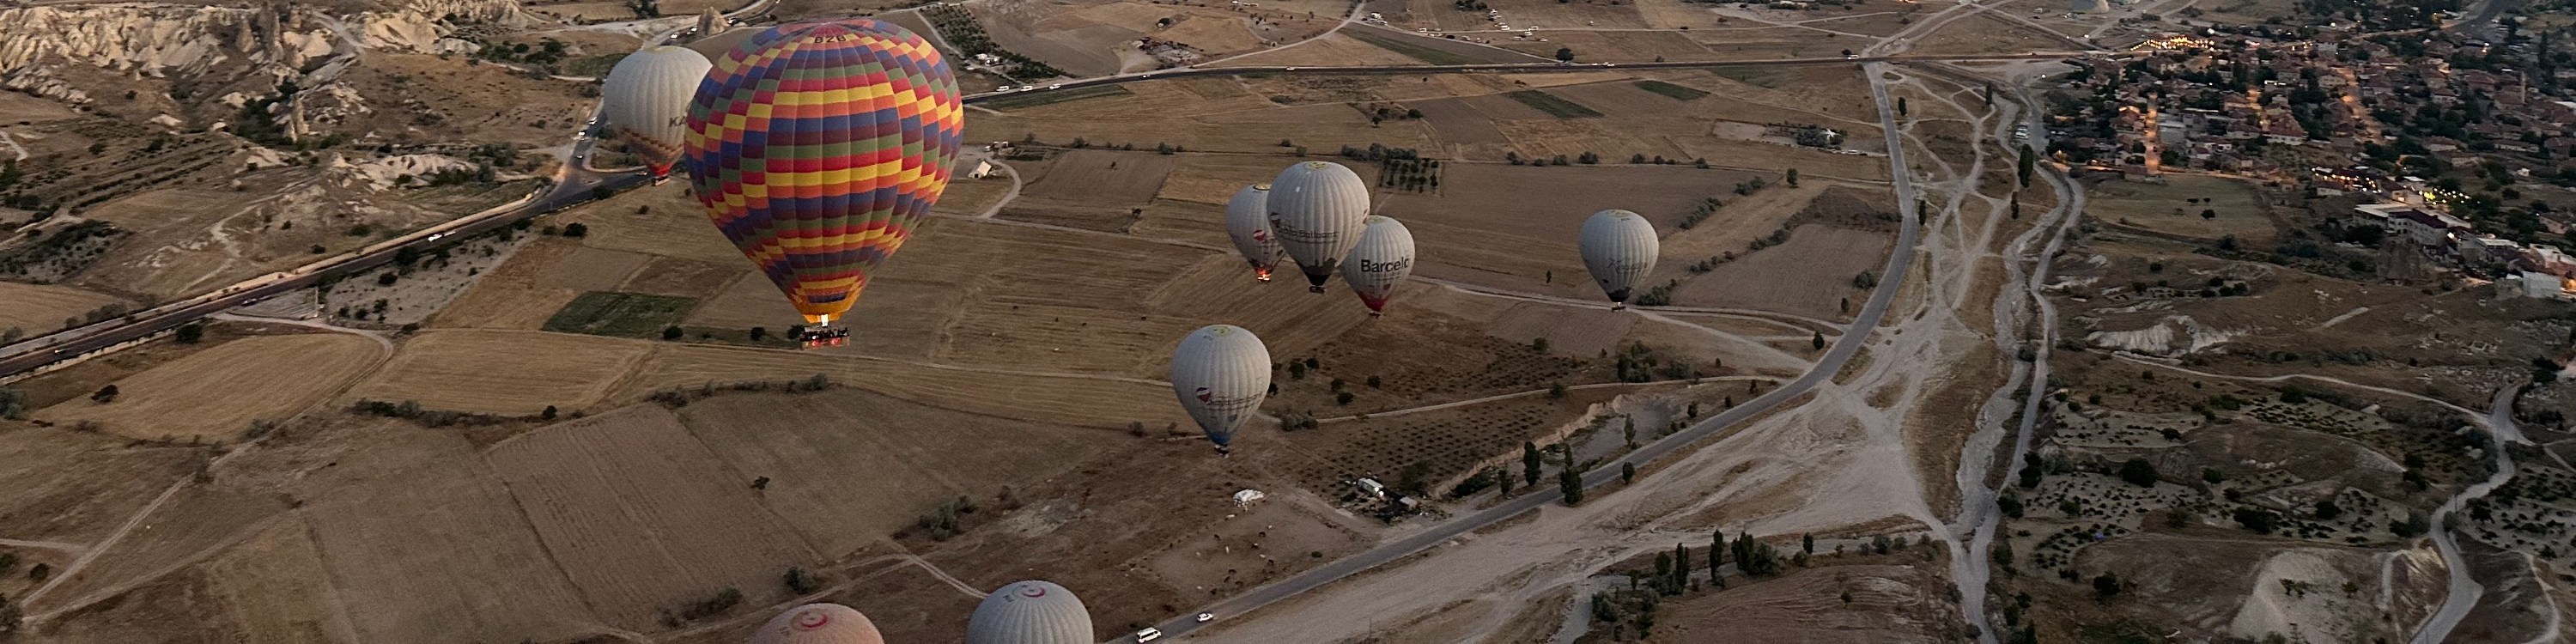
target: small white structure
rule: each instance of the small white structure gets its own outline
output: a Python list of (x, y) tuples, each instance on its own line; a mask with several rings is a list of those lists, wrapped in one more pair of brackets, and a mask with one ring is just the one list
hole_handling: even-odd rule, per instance
[(1240, 508), (1245, 507), (1266, 499), (1266, 494), (1258, 490), (1246, 489), (1237, 492), (1232, 497), (1235, 504)]
[(971, 179), (981, 179), (989, 177), (994, 171), (993, 164), (988, 160), (979, 160), (965, 173), (965, 177)]
[(1385, 486), (1381, 483), (1370, 478), (1362, 478), (1357, 480), (1356, 485), (1364, 496), (1382, 499), (1385, 495)]
[(2499, 295), (2546, 299), (2560, 297), (2564, 290), (2566, 280), (2550, 274), (2526, 271), (2504, 277), (2498, 281)]

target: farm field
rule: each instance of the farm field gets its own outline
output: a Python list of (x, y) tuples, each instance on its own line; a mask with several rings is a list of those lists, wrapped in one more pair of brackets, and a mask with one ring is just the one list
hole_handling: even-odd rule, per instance
[(1587, 118), (1603, 116), (1600, 112), (1540, 90), (1525, 90), (1506, 94), (1507, 97), (1558, 118)]
[(572, 410), (600, 404), (652, 349), (639, 341), (532, 332), (484, 330), (439, 330), (424, 332), (408, 340), (386, 365), (346, 395), (349, 400), (416, 401), (425, 409), (516, 415), (533, 414), (550, 405)]
[(1665, 31), (1628, 31), (1608, 32), (1573, 29), (1548, 29), (1539, 33), (1546, 41), (1498, 38), (1494, 45), (1534, 56), (1553, 58), (1557, 49), (1564, 48), (1575, 51), (1575, 60), (1580, 63), (1603, 62), (1624, 63), (1693, 60), (1707, 60), (1714, 57), (1707, 46), (1695, 40), (1685, 32)]
[(195, 487), (182, 490), (143, 519), (151, 530), (146, 538), (109, 550), (74, 575), (60, 579), (50, 592), (28, 606), (40, 611), (78, 608), (113, 596), (127, 585), (142, 582), (165, 573), (169, 569), (193, 564), (206, 554), (246, 539), (289, 508), (285, 502), (273, 495), (221, 488)]
[[(2164, 185), (2116, 180), (2092, 183), (2087, 187), (2089, 213), (2107, 222), (2137, 227), (2155, 232), (2212, 240), (2232, 235), (2246, 242), (2263, 242), (2272, 238), (2275, 229), (2263, 200), (2253, 185), (2234, 179), (2178, 173), (2163, 175)], [(2203, 218), (2202, 210), (2209, 210), (2216, 216)]]
[(12, 425), (0, 430), (0, 462), (40, 465), (0, 469), (0, 525), (10, 526), (9, 538), (39, 541), (92, 542), (101, 539), (173, 484), (188, 477), (195, 454), (180, 448), (132, 449), (126, 439), (62, 429)]
[[(787, 326), (803, 322), (801, 315), (767, 276), (749, 268), (746, 261), (744, 269), (734, 272), (731, 280), (711, 297), (688, 312), (682, 323), (688, 326), (739, 329), (760, 326), (783, 332)], [(881, 279), (874, 279), (852, 310), (853, 315), (871, 307), (876, 296), (886, 289)], [(911, 257), (899, 254), (889, 265), (897, 264)]]
[(115, 296), (64, 286), (0, 282), (0, 301), (9, 302), (8, 306), (0, 307), (0, 330), (19, 328), (28, 338), (63, 329), (67, 318), (77, 318), (111, 304), (128, 304)]
[(1409, 65), (1423, 63), (1418, 58), (1394, 51), (1343, 33), (1335, 33), (1303, 41), (1295, 46), (1255, 53), (1225, 60), (1212, 67), (1315, 66), (1348, 65)]
[(1739, 256), (1735, 261), (1719, 265), (1707, 274), (1685, 280), (1673, 294), (1673, 303), (1683, 306), (1718, 306), (1762, 309), (1822, 319), (1844, 319), (1866, 299), (1869, 291), (1855, 286), (1855, 277), (1864, 271), (1873, 272), (1883, 266), (1892, 238), (1888, 234), (1810, 224), (1796, 227), (1786, 244)]
[(580, 295), (581, 291), (544, 285), (542, 278), (583, 248), (559, 239), (538, 239), (516, 250), (508, 260), (481, 275), (464, 291), (428, 319), (424, 325), (435, 328), (461, 328), (534, 330), (540, 328), (567, 304)]
[(960, 496), (982, 498), (1054, 476), (1114, 444), (1134, 440), (1108, 431), (1010, 420), (923, 405), (868, 392), (844, 389), (804, 394), (749, 393), (719, 395), (679, 410), (678, 419), (722, 468), (727, 490), (745, 488), (730, 481), (762, 476), (770, 481), (757, 497), (784, 530), (791, 530), (827, 560), (842, 557), (890, 537), (936, 505)]
[(138, 439), (214, 443), (227, 442), (243, 437), (254, 420), (282, 420), (330, 396), (384, 357), (384, 350), (372, 339), (341, 333), (318, 333), (240, 338), (149, 369), (114, 382), (120, 393), (106, 404), (79, 397), (38, 411), (36, 419), (68, 424), (94, 422), (106, 432)]
[(1363, 25), (1348, 27), (1341, 32), (1361, 42), (1400, 54), (1421, 64), (1446, 65), (1492, 63), (1525, 63), (1543, 59), (1517, 55), (1507, 51), (1444, 39), (1427, 37)]
[[(1574, 239), (1583, 221), (1598, 210), (1614, 208), (1633, 210), (1653, 221), (1660, 231), (1670, 231), (1704, 198), (1720, 195), (1749, 176), (1735, 171), (1694, 169), (1688, 166), (1642, 166), (1618, 165), (1547, 167), (1454, 163), (1447, 165), (1439, 194), (1397, 193), (1385, 198), (1381, 212), (1405, 221), (1423, 248), (1416, 276), (1565, 297), (1592, 298), (1600, 295), (1584, 275)], [(1544, 184), (1583, 185), (1583, 190), (1521, 191), (1513, 187)]]
[(333, 603), (336, 593), (308, 522), (301, 515), (291, 514), (276, 520), (200, 565), (218, 621), (229, 623), (250, 641), (301, 642), (356, 641), (356, 635), (348, 631), (348, 622)]
[(652, 356), (635, 369), (619, 400), (673, 388), (694, 389), (709, 383), (801, 380), (820, 373), (837, 383), (927, 405), (1020, 420), (1122, 429), (1137, 421), (1153, 426), (1190, 421), (1173, 402), (1169, 386), (1149, 381), (1087, 376), (1041, 375), (1014, 370), (935, 366), (807, 352), (749, 349), (708, 345), (680, 344), (656, 347)]
[[(596, 619), (577, 588), (557, 567), (518, 503), (468, 441), (450, 431), (423, 429), (389, 421), (371, 428), (364, 444), (347, 450), (298, 485), (308, 501), (301, 510), (317, 540), (335, 592), (349, 609), (347, 618), (360, 641), (423, 641), (453, 638), (487, 641), (558, 640), (584, 636)], [(509, 588), (508, 601), (495, 601), (492, 588)]]
[(497, 445), (485, 454), (493, 472), (524, 511), (546, 550), (599, 618), (622, 629), (653, 630), (662, 611), (710, 597), (726, 588), (741, 589), (755, 606), (787, 599), (776, 581), (790, 567), (812, 567), (816, 556), (760, 506), (749, 477), (729, 468), (679, 424), (679, 418), (657, 405), (629, 407), (539, 429)]
[(669, 326), (681, 320), (697, 303), (690, 298), (600, 291), (592, 291), (577, 297), (548, 319), (543, 328), (549, 332), (597, 335), (616, 337), (656, 337)]

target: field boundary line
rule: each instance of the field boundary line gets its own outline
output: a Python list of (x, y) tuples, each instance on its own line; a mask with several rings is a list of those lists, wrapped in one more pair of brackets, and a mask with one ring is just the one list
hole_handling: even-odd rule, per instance
[(73, 553), (76, 555), (84, 553), (90, 550), (92, 546), (63, 542), (40, 541), (0, 538), (0, 546), (54, 550)]

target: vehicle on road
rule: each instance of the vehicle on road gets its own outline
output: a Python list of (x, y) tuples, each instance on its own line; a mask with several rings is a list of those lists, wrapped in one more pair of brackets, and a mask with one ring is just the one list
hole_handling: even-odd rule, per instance
[(1047, 89), (1059, 89), (1063, 88), (1063, 85), (1059, 83), (1060, 84), (1051, 84)]
[(1284, 71), (1298, 71), (1299, 67), (1294, 66), (1284, 67)]
[(435, 241), (444, 237), (447, 233), (434, 233), (425, 239), (424, 241)]
[(1214, 617), (1213, 613), (1203, 612), (1196, 615), (1195, 621), (1202, 623), (1212, 621)]
[(1149, 627), (1138, 631), (1134, 635), (1139, 643), (1154, 641), (1163, 636), (1159, 629)]

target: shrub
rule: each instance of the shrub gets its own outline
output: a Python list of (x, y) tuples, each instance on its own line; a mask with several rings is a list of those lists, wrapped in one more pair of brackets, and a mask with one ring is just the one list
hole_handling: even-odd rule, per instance
[(2144, 458), (2131, 458), (2122, 464), (2118, 475), (2125, 481), (2139, 487), (2152, 488), (2158, 480), (2158, 473), (2152, 464)]

